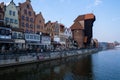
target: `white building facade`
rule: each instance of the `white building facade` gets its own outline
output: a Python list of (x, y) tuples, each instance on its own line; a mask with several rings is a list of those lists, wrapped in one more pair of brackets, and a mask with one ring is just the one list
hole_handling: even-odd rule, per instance
[(14, 28), (19, 28), (19, 22), (18, 13), (18, 9), (14, 2), (13, 1), (13, 0), (5, 7), (5, 11), (4, 22), (5, 24), (9, 25)]

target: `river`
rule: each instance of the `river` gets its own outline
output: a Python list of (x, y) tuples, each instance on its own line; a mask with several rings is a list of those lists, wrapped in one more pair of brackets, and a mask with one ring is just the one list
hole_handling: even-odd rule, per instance
[(6, 68), (0, 68), (0, 80), (120, 80), (120, 61), (119, 63), (120, 57), (120, 48), (115, 48), (115, 49), (103, 51), (90, 55), (79, 56), (71, 57), (69, 58), (56, 60), (43, 62), (31, 64), (19, 66), (17, 66)]

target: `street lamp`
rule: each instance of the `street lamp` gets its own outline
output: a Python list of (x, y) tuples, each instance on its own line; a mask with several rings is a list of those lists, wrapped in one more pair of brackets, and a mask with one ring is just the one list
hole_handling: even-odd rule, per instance
[(38, 33), (40, 34), (40, 42), (41, 44), (42, 35), (41, 37), (42, 33), (43, 32)]

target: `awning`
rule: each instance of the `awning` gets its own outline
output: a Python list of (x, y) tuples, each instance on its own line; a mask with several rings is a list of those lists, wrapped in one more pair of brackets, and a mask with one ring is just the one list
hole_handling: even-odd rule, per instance
[(10, 39), (0, 39), (0, 43), (14, 43), (14, 40)]

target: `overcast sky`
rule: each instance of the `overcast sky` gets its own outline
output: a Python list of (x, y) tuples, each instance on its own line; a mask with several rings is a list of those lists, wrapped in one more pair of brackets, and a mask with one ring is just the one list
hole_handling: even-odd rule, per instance
[[(43, 16), (44, 17), (46, 22), (49, 20), (53, 21), (51, 22), (58, 21), (62, 23), (67, 27), (70, 27), (73, 23), (74, 19), (79, 15), (85, 14), (88, 13), (94, 13), (96, 17), (96, 21), (94, 22), (93, 31), (93, 38), (97, 38), (100, 42), (106, 41), (104, 42), (110, 42), (119, 41), (120, 43), (120, 9), (120, 0), (31, 0), (31, 3), (35, 12), (37, 13), (42, 12)], [(14, 0), (17, 6), (19, 2), (25, 2), (25, 0)], [(12, 0), (0, 0), (0, 2), (5, 2), (7, 4)]]

